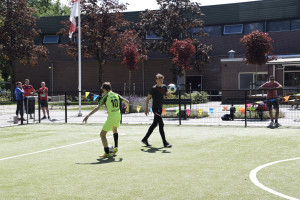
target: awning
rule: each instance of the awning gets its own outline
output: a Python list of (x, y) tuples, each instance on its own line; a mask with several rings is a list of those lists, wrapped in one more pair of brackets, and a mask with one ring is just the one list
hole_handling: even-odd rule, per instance
[(271, 65), (278, 64), (286, 66), (300, 66), (300, 58), (279, 58), (276, 60), (269, 61), (265, 64)]

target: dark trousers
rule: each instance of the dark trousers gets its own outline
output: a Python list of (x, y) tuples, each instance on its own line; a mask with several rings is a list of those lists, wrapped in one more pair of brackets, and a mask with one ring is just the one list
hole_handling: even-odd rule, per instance
[(164, 124), (162, 118), (162, 108), (152, 108), (154, 115), (154, 119), (152, 125), (149, 127), (148, 131), (143, 139), (144, 140), (148, 140), (148, 139), (152, 133), (155, 128), (156, 128), (157, 124), (159, 124), (159, 130), (163, 143), (166, 144), (167, 142), (165, 138), (164, 128)]
[(21, 118), (23, 118), (23, 113), (24, 115), (23, 110), (23, 100), (17, 100), (17, 105), (16, 114), (17, 116), (20, 112)]

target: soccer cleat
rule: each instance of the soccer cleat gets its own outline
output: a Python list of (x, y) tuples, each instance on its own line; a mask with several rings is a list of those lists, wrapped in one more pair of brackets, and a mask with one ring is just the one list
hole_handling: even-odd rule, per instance
[(40, 118), (42, 119), (46, 119), (46, 116), (42, 117), (44, 118)]
[(165, 146), (163, 147), (167, 148), (171, 148), (173, 146), (171, 144), (167, 143), (163, 145)]
[(114, 147), (112, 153), (115, 154), (118, 152), (118, 147)]
[(148, 142), (147, 140), (142, 140), (141, 142), (147, 146), (151, 146)]
[(50, 116), (48, 116), (48, 119), (51, 120)]
[(101, 158), (109, 158), (113, 156), (109, 153), (108, 154), (104, 153), (105, 154), (98, 156)]

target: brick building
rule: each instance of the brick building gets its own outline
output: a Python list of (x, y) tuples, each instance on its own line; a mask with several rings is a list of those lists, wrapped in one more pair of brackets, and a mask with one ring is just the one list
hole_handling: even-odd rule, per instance
[[(267, 32), (274, 41), (273, 45), (274, 49), (273, 54), (280, 58), (275, 62), (270, 62), (265, 65), (258, 67), (257, 80), (261, 83), (267, 80), (268, 75), (273, 74), (279, 82), (286, 87), (291, 88), (298, 88), (300, 76), (300, 63), (298, 58), (300, 58), (300, 1), (296, 0), (266, 0), (252, 2), (207, 6), (203, 6), (202, 11), (205, 15), (203, 19), (205, 23), (205, 30), (210, 36), (201, 39), (202, 43), (213, 46), (213, 50), (211, 54), (211, 62), (203, 67), (200, 72), (196, 71), (187, 72), (186, 82), (192, 84), (193, 89), (248, 89), (255, 79), (256, 66), (246, 65), (243, 61), (245, 49), (239, 41), (244, 35), (256, 30)], [(56, 34), (61, 27), (60, 21), (67, 19), (69, 17), (43, 17), (38, 22), (38, 29), (41, 29), (43, 34), (36, 39), (36, 44), (42, 44), (46, 46), (50, 52), (48, 60), (39, 62), (37, 66), (23, 66), (17, 63), (16, 70), (16, 76), (17, 80), (31, 79), (31, 83), (38, 88), (40, 81), (45, 81), (49, 87), (50, 92), (76, 91), (78, 87), (78, 66), (77, 61), (66, 55), (64, 49), (58, 48), (58, 44), (66, 42), (67, 38)], [(152, 53), (148, 61), (143, 64), (139, 64), (138, 70), (132, 73), (132, 78), (136, 91), (148, 91), (154, 82), (153, 78), (156, 73), (161, 73), (165, 75), (166, 83), (174, 82), (170, 71), (171, 63), (170, 58), (157, 54)], [(113, 84), (113, 89), (120, 91), (124, 89), (124, 83), (128, 83), (128, 69), (118, 61), (108, 61), (104, 67), (104, 81), (109, 81)], [(82, 90), (97, 90), (98, 70), (98, 62), (92, 59), (82, 59)], [(125, 12), (124, 17), (128, 20), (136, 22), (139, 20), (138, 12)], [(228, 52), (234, 50), (234, 57), (229, 58)], [(146, 35), (145, 39), (153, 39), (157, 36), (150, 36)]]

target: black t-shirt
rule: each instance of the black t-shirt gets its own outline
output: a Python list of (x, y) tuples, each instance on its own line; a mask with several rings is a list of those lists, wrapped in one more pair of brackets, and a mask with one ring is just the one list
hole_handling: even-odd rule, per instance
[(153, 102), (152, 107), (155, 108), (160, 108), (162, 107), (162, 103), (164, 98), (164, 95), (166, 95), (167, 89), (166, 85), (163, 84), (163, 85), (159, 87), (159, 86), (156, 85), (152, 87), (150, 93), (148, 93), (152, 95)]

